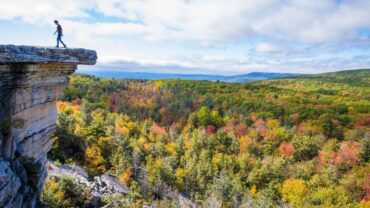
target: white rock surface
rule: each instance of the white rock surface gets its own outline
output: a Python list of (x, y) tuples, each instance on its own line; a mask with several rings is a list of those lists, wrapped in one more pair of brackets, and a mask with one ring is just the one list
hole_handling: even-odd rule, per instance
[(88, 176), (85, 170), (79, 166), (71, 165), (56, 165), (52, 162), (50, 160), (47, 164), (48, 176), (52, 178), (56, 178), (67, 177), (73, 179), (77, 183), (84, 185), (85, 187), (89, 187), (92, 191), (92, 195), (99, 197), (103, 195), (108, 195), (116, 193), (126, 194), (130, 193), (128, 187), (124, 184), (120, 182), (118, 178), (114, 176), (109, 174), (105, 174), (101, 176), (95, 176), (93, 180), (89, 180)]
[(118, 178), (112, 175), (108, 174), (104, 174), (104, 175), (100, 177), (100, 179), (102, 183), (102, 185), (107, 187), (110, 192), (115, 193), (128, 194), (129, 190), (125, 185), (120, 182), (119, 182)]

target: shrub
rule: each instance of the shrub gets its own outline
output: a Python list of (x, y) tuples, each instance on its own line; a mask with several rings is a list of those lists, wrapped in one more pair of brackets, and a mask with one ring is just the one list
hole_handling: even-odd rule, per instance
[(339, 207), (337, 208), (346, 207), (355, 207), (355, 202), (353, 198), (346, 192), (344, 188), (340, 187), (336, 187), (332, 186), (334, 187), (325, 187), (317, 189), (317, 190), (310, 195), (310, 200), (312, 204), (316, 207), (324, 208), (329, 207)]
[(81, 185), (74, 183), (72, 179), (64, 177), (63, 178), (57, 179), (48, 178), (45, 182), (43, 190), (41, 197), (41, 201), (45, 204), (46, 207), (60, 208), (79, 207), (85, 207), (88, 203), (88, 196), (84, 190)]
[(296, 161), (307, 160), (309, 160), (318, 155), (319, 145), (319, 143), (315, 137), (303, 136), (299, 137), (297, 137), (293, 139), (293, 143), (295, 150), (293, 156)]
[(22, 156), (21, 160), (24, 168), (27, 174), (27, 178), (28, 182), (35, 191), (37, 189), (38, 181), (41, 170), (41, 164), (38, 162), (33, 158)]

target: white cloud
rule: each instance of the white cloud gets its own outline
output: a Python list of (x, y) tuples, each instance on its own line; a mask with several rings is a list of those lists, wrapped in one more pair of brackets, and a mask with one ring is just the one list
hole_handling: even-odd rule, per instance
[(191, 62), (176, 60), (154, 60), (116, 57), (108, 57), (98, 64), (97, 70), (121, 70), (129, 72), (144, 72), (167, 73), (182, 73), (187, 74), (191, 73), (196, 74), (213, 74), (234, 75), (243, 74), (256, 71), (263, 72), (312, 73), (353, 69), (367, 68), (370, 64), (370, 57), (365, 55), (349, 58), (334, 58), (308, 59), (283, 60), (278, 58), (274, 58), (266, 60), (259, 57), (245, 57), (243, 60), (239, 59), (229, 59), (225, 57), (200, 57)]
[(179, 38), (205, 41), (214, 40), (231, 40), (247, 38), (252, 36), (261, 35), (272, 38), (305, 42), (320, 42), (341, 40), (356, 37), (355, 30), (362, 28), (370, 28), (370, 14), (368, 10), (370, 7), (370, 1), (366, 0), (358, 0), (344, 1), (339, 5), (333, 0), (310, 1), (304, 0), (291, 0), (287, 1), (269, 0), (248, 1), (242, 0), (207, 0), (197, 1), (191, 0), (187, 1), (183, 0), (151, 0), (147, 1), (127, 0), (125, 1), (114, 1), (115, 6), (110, 9), (103, 9), (102, 12), (107, 15), (124, 17), (133, 21), (138, 21), (151, 28), (161, 28), (167, 31), (156, 34), (152, 31), (148, 30), (148, 35), (154, 36), (161, 35), (160, 38)]
[(99, 63), (100, 65), (109, 66), (113, 66), (118, 65), (118, 66), (123, 63), (126, 64), (128, 63), (141, 66), (162, 66), (160, 67), (177, 66), (187, 68), (193, 68), (197, 67), (193, 64), (189, 62), (175, 60), (157, 59), (142, 59), (130, 58), (114, 57), (110, 56), (108, 57), (103, 57), (99, 58), (101, 59)]
[(64, 21), (63, 25), (67, 32), (69, 31), (72, 33), (86, 34), (93, 37), (96, 36), (104, 36), (121, 35), (125, 34), (126, 35), (134, 35), (143, 34), (147, 33), (148, 28), (140, 24), (132, 23), (84, 23), (69, 21)]
[(52, 19), (61, 20), (68, 43), (99, 50), (99, 64), (112, 64), (117, 67), (121, 66), (136, 65), (148, 67), (163, 67), (167, 70), (177, 67), (182, 69), (201, 70), (205, 72), (237, 74), (251, 70), (282, 71), (295, 69), (302, 71), (324, 71), (336, 68), (370, 66), (368, 59), (364, 58), (352, 59), (353, 54), (342, 54), (346, 51), (363, 50), (356, 55), (366, 54), (369, 50), (370, 37), (358, 34), (360, 29), (370, 30), (370, 0), (344, 0), (339, 4), (334, 0), (310, 1), (306, 0), (187, 0), (38, 0), (0, 0), (0, 20), (12, 20), (38, 26), (53, 27)]
[(237, 40), (262, 35), (269, 38), (314, 43), (319, 42), (332, 41), (356, 38), (356, 30), (362, 28), (370, 28), (370, 0), (345, 0), (339, 5), (333, 0), (310, 1), (304, 0), (289, 0), (285, 1), (275, 0), (258, 0), (254, 1), (236, 0), (149, 0), (145, 1), (127, 0), (42, 0), (35, 1), (30, 0), (0, 0), (0, 19), (11, 19), (18, 18), (26, 22), (38, 24), (48, 22), (54, 18), (74, 20), (89, 17), (89, 11), (93, 10), (104, 15), (122, 19), (122, 23), (112, 23), (105, 25), (97, 22), (95, 27), (108, 27), (99, 33), (109, 35), (113, 33), (124, 34), (128, 31), (139, 30), (145, 34), (148, 39), (164, 39), (168, 38), (205, 41), (220, 40)]
[(89, 16), (87, 11), (94, 8), (94, 1), (88, 0), (62, 0), (64, 1), (56, 0), (39, 0), (35, 1), (31, 0), (0, 0), (0, 19), (19, 19), (27, 23), (40, 24), (45, 24), (51, 22), (50, 20), (56, 19), (71, 18), (85, 18)]
[(279, 47), (273, 44), (267, 42), (265, 43), (261, 43), (256, 46), (255, 50), (256, 52), (267, 53), (274, 53), (279, 52), (282, 50)]

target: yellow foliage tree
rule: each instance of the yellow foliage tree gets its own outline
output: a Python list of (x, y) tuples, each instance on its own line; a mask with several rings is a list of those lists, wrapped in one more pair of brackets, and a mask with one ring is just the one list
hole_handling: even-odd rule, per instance
[(59, 185), (56, 180), (51, 179), (47, 179), (46, 182), (44, 186), (43, 195), (42, 194), (43, 199), (53, 199), (58, 202), (63, 201), (64, 197), (64, 192), (60, 189)]
[(281, 191), (283, 200), (293, 207), (298, 207), (296, 208), (304, 207), (305, 203), (305, 198), (308, 192), (308, 189), (303, 180), (299, 179), (292, 179), (288, 180), (285, 180), (282, 186), (282, 187)]
[(163, 80), (156, 80), (155, 82), (154, 80), (154, 85), (156, 89), (159, 89), (163, 86), (164, 82)]
[(129, 185), (132, 180), (132, 174), (133, 176), (132, 168), (128, 168), (127, 170), (122, 173), (119, 177), (119, 180), (123, 183)]
[(98, 146), (93, 145), (93, 146), (88, 147), (85, 152), (85, 160), (88, 172), (93, 175), (100, 174), (104, 173), (106, 170), (105, 165), (105, 161), (102, 155), (101, 150)]
[(182, 189), (184, 185), (185, 181), (185, 178), (188, 173), (188, 171), (184, 168), (178, 168), (176, 171), (175, 175), (176, 177), (176, 184), (177, 188)]
[(243, 136), (238, 139), (238, 140), (240, 148), (240, 152), (244, 153), (247, 152), (248, 148), (248, 146), (251, 142), (251, 139), (247, 136)]
[(65, 102), (57, 102), (57, 109), (58, 113), (65, 111), (68, 106), (69, 108), (69, 105)]
[(278, 120), (276, 119), (269, 119), (266, 123), (267, 128), (271, 129), (279, 127), (280, 124)]
[(218, 169), (221, 164), (222, 159), (223, 155), (222, 153), (217, 153), (213, 156), (212, 160), (212, 164), (214, 169), (217, 170), (218, 170)]
[(361, 208), (370, 208), (370, 201), (367, 201), (363, 200), (359, 203), (358, 207)]
[(168, 142), (170, 143), (166, 144), (166, 151), (169, 155), (173, 155), (176, 151), (176, 144), (173, 142)]
[(255, 197), (257, 194), (257, 190), (256, 185), (253, 185), (249, 191), (250, 195), (253, 197)]

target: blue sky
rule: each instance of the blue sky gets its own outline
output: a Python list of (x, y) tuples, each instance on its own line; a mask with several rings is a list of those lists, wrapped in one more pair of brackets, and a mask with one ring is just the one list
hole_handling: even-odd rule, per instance
[(316, 73), (359, 68), (370, 68), (370, 0), (322, 0), (318, 1), (306, 0), (105, 0), (11, 0), (0, 0), (0, 44), (14, 44), (48, 46), (55, 46), (55, 41), (53, 20), (58, 19), (62, 24), (65, 35), (64, 39), (69, 47), (79, 47), (97, 50), (99, 58), (97, 66), (84, 68), (90, 70), (114, 70), (177, 73), (193, 73), (235, 75), (256, 71), (277, 72)]

